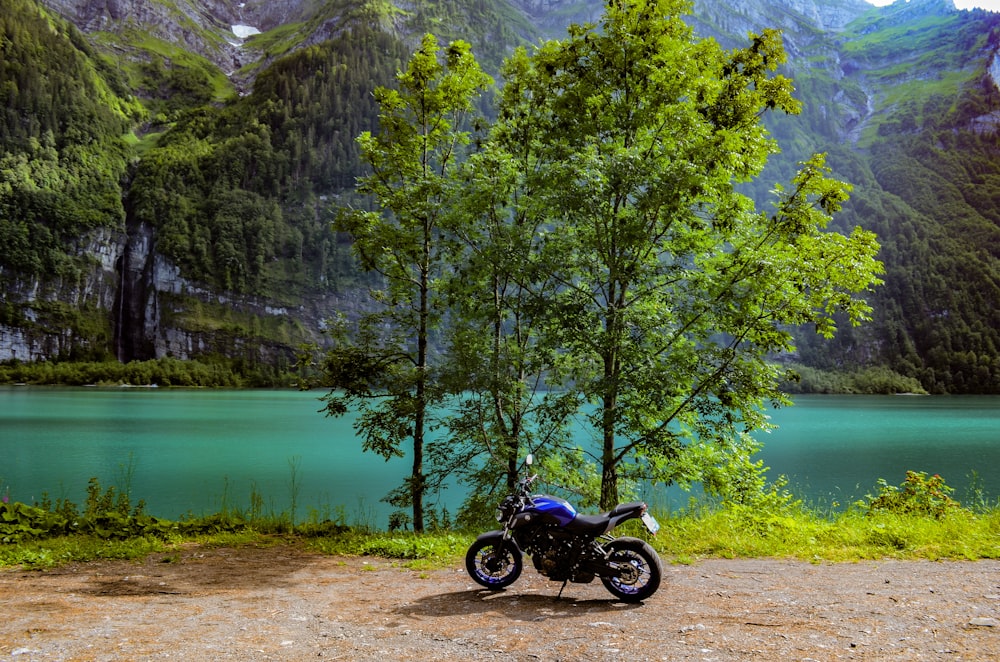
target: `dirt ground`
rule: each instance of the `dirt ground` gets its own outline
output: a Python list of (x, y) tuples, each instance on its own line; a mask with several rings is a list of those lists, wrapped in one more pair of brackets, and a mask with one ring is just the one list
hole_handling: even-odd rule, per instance
[(664, 564), (665, 576), (659, 591), (643, 605), (616, 603), (600, 583), (568, 585), (558, 600), (560, 584), (548, 582), (528, 566), (518, 583), (498, 594), (480, 590), (459, 566), (427, 572), (410, 571), (384, 559), (317, 556), (293, 547), (191, 548), (139, 562), (92, 562), (44, 571), (0, 570), (0, 659), (21, 662), (39, 660), (453, 660), (1000, 660), (1000, 562), (879, 562), (820, 564), (783, 560), (704, 560), (691, 565)]

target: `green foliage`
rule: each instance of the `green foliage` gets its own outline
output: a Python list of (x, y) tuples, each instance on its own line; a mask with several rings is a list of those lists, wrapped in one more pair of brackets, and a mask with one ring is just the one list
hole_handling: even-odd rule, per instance
[(375, 97), (379, 104), (379, 133), (364, 132), (357, 138), (364, 160), (373, 172), (360, 181), (360, 192), (372, 195), (384, 213), (347, 209), (338, 219), (338, 229), (351, 233), (360, 264), (381, 276), (383, 286), (371, 294), (379, 309), (365, 316), (352, 333), (341, 333), (337, 345), (328, 353), (325, 369), (332, 390), (326, 397), (328, 415), (343, 415), (349, 408), (360, 412), (355, 427), (363, 438), (363, 447), (387, 458), (401, 455), (404, 441), (412, 440), (413, 469), (405, 484), (385, 498), (392, 506), (411, 507), (414, 531), (424, 531), (424, 495), (428, 485), (423, 463), (425, 437), (432, 428), (434, 408), (440, 403), (442, 390), (434, 372), (431, 341), (442, 327), (447, 295), (436, 287), (436, 282), (454, 270), (456, 261), (446, 237), (446, 225), (461, 193), (455, 186), (459, 160), (470, 141), (469, 120), (474, 100), (493, 82), (477, 64), (468, 44), (457, 40), (442, 50), (433, 35), (427, 33), (405, 69), (397, 74), (399, 89), (377, 87)]
[(816, 146), (829, 152), (829, 163), (837, 175), (856, 185), (852, 198), (833, 222), (838, 229), (858, 225), (877, 233), (886, 270), (884, 285), (868, 297), (874, 311), (872, 324), (860, 330), (846, 329), (830, 342), (816, 342), (809, 328), (795, 333), (801, 362), (824, 371), (855, 373), (875, 364), (919, 383), (922, 390), (934, 393), (1000, 393), (996, 348), (1000, 346), (993, 306), (986, 302), (998, 292), (997, 244), (996, 191), (996, 132), (988, 118), (1000, 99), (984, 58), (1000, 18), (992, 13), (954, 11), (943, 5), (899, 3), (868, 12), (849, 27), (831, 47), (850, 56), (848, 75), (858, 66), (864, 78), (835, 80), (836, 67), (831, 64), (806, 71), (796, 65), (796, 86), (805, 105), (802, 118), (774, 118), (768, 125), (784, 149), (781, 162), (753, 187), (753, 198), (763, 200), (770, 182)]
[(6, 502), (0, 503), (0, 542), (9, 543), (49, 535), (54, 531), (63, 534), (72, 523), (64, 516), (55, 514), (45, 510), (16, 502)]
[(970, 559), (997, 558), (1000, 552), (996, 539), (999, 510), (978, 504), (975, 511), (962, 507), (949, 496), (951, 490), (940, 477), (907, 471), (907, 480), (898, 488), (879, 479), (879, 496), (869, 496), (846, 510), (821, 513), (800, 501), (766, 499), (747, 503), (729, 500), (692, 501), (688, 508), (675, 513), (658, 515), (663, 528), (654, 543), (662, 553), (672, 553), (683, 559), (699, 556), (741, 557), (746, 556), (796, 557), (808, 560), (848, 561), (884, 558)]
[[(372, 170), (360, 191), (374, 194), (382, 211), (350, 210), (339, 217), (339, 229), (351, 232), (361, 265), (382, 275), (385, 285), (372, 299), (386, 308), (355, 327), (343, 326), (324, 367), (332, 387), (326, 413), (339, 415), (357, 407), (364, 449), (398, 457), (403, 441), (414, 439), (414, 471), (407, 484), (387, 497), (396, 506), (417, 505), (430, 477), (456, 476), (491, 494), (504, 476), (510, 486), (522, 450), (561, 440), (568, 416), (582, 405), (599, 441), (600, 504), (609, 509), (620, 497), (619, 480), (696, 481), (712, 471), (717, 488), (731, 480), (748, 500), (759, 486), (739, 432), (765, 426), (760, 407), (767, 400), (781, 401), (775, 371), (764, 356), (794, 349), (788, 326), (811, 323), (821, 337), (832, 338), (839, 324), (864, 322), (872, 311), (859, 295), (880, 282), (874, 235), (856, 228), (846, 234), (827, 230), (831, 215), (840, 211), (851, 187), (830, 177), (822, 154), (809, 157), (792, 176), (790, 190), (776, 186), (773, 214), (760, 214), (734, 184), (755, 178), (776, 148), (759, 118), (766, 110), (799, 111), (789, 79), (775, 72), (785, 57), (776, 31), (751, 35), (749, 46), (724, 53), (713, 40), (697, 40), (679, 15), (688, 5), (665, 0), (607, 5), (601, 28), (573, 26), (567, 41), (543, 43), (531, 56), (520, 49), (505, 63), (498, 121), (461, 172), (452, 165), (469, 139), (452, 117), (470, 108), (448, 106), (470, 83), (458, 69), (469, 55), (466, 44), (450, 49), (446, 77), (429, 34), (399, 80), (400, 90), (378, 89), (381, 133), (363, 132), (358, 142)], [(455, 396), (461, 414), (449, 420), (449, 439), (430, 446), (433, 470), (422, 470), (428, 405), (446, 393)], [(455, 361), (432, 361), (430, 348), (440, 330)], [(563, 480), (568, 455), (547, 458)], [(482, 503), (468, 503), (462, 520), (482, 511)], [(564, 390), (558, 397), (540, 396), (541, 387)]]
[[(783, 476), (774, 481), (767, 480), (768, 468), (763, 465), (763, 461), (751, 459), (764, 446), (747, 434), (742, 434), (739, 442), (720, 449), (705, 445), (693, 449), (693, 455), (699, 452), (709, 454), (708, 461), (702, 461), (705, 468), (700, 471), (704, 487), (707, 493), (731, 506), (744, 508), (749, 512), (759, 512), (774, 516), (785, 514), (800, 509), (803, 502), (795, 499), (791, 493), (785, 489), (788, 481)], [(727, 457), (717, 457), (723, 453)]]
[(896, 514), (925, 516), (942, 518), (959, 508), (959, 503), (949, 496), (955, 490), (948, 486), (940, 475), (927, 476), (926, 472), (907, 471), (904, 483), (899, 487), (889, 484), (884, 478), (879, 481), (879, 495), (867, 497), (867, 503), (862, 502), (858, 504), (870, 513), (885, 512)]
[(378, 109), (372, 93), (377, 84), (389, 81), (404, 52), (399, 40), (363, 25), (353, 25), (328, 41), (295, 52), (274, 63), (257, 77), (252, 93), (221, 108), (204, 107), (182, 115), (140, 162), (130, 190), (134, 218), (158, 229), (157, 249), (180, 266), (185, 276), (227, 290), (278, 295), (289, 290), (304, 291), (323, 283), (333, 288), (357, 278), (355, 266), (346, 248), (331, 230), (324, 203), (316, 192), (350, 191), (361, 173), (355, 136), (375, 125)]
[[(263, 535), (295, 532), (306, 538), (345, 534), (348, 528), (339, 523), (311, 519), (298, 527), (294, 522), (294, 513), (264, 514), (258, 503), (243, 513), (225, 507), (218, 513), (172, 521), (154, 517), (146, 513), (144, 501), (132, 502), (130, 469), (125, 467), (122, 485), (103, 488), (97, 478), (90, 478), (83, 508), (65, 500), (51, 502), (45, 494), (40, 503), (29, 505), (4, 498), (0, 506), (0, 563), (19, 563), (31, 565), (49, 565), (62, 561), (102, 558), (132, 558), (143, 555), (168, 543), (183, 539), (208, 538), (222, 544), (233, 544), (239, 536), (258, 538)], [(52, 547), (73, 550), (52, 553)], [(251, 494), (252, 503), (261, 496)], [(13, 551), (7, 545), (17, 546)]]
[[(150, 115), (154, 117), (175, 118), (185, 110), (198, 107), (214, 101), (227, 100), (234, 92), (232, 83), (224, 73), (204, 58), (178, 45), (155, 37), (147, 32), (132, 28), (127, 28), (111, 34), (95, 34), (95, 39), (102, 42), (106, 38), (112, 45), (107, 49), (112, 53), (117, 65), (123, 68), (130, 77), (130, 86), (143, 101)], [(141, 52), (139, 57), (122, 57), (121, 52), (126, 49)]]
[(92, 137), (101, 140), (119, 137), (127, 131), (128, 123), (139, 108), (113, 96), (104, 77), (108, 72), (97, 72), (91, 60), (93, 53), (76, 29), (62, 20), (48, 17), (31, 0), (7, 0), (0, 24), (0, 40), (4, 45), (0, 66), (0, 88), (5, 101), (0, 130), (2, 144), (25, 144), (32, 138), (39, 139), (47, 133), (59, 136), (59, 147), (89, 142)]
[(788, 365), (788, 370), (781, 387), (784, 392), (791, 394), (856, 394), (871, 395), (916, 394), (923, 395), (927, 393), (917, 378), (905, 376), (885, 367), (872, 367), (847, 370), (822, 370), (798, 364)]
[(57, 501), (54, 507), (45, 497), (39, 506), (31, 506), (21, 503), (0, 503), (0, 541), (7, 543), (80, 533), (102, 539), (124, 539), (148, 536), (162, 536), (170, 533), (171, 525), (151, 517), (144, 512), (145, 505), (141, 500), (133, 507), (126, 491), (121, 491), (112, 486), (103, 491), (98, 480), (93, 477), (88, 484), (87, 497), (83, 512), (79, 512), (74, 504), (63, 500)]
[[(406, 38), (430, 24), (449, 34), (473, 23), (496, 64), (518, 37), (510, 9), (487, 1), (472, 9), (459, 2), (404, 12), (386, 3), (334, 2), (315, 8), (315, 15), (288, 32), (255, 38), (251, 47), (268, 50), (251, 94), (236, 100), (226, 76), (206, 60), (137, 26), (91, 35), (100, 50), (90, 49), (85, 38), (64, 23), (41, 14), (29, 0), (12, 0), (0, 27), (5, 45), (0, 84), (6, 107), (0, 133), (4, 156), (0, 163), (0, 258), (6, 268), (29, 274), (56, 273), (64, 261), (67, 242), (94, 226), (122, 226), (125, 195), (137, 221), (158, 229), (157, 249), (181, 267), (185, 276), (220, 289), (267, 294), (353, 284), (358, 272), (345, 246), (330, 230), (322, 194), (344, 191), (346, 203), (361, 171), (356, 136), (376, 126), (378, 109), (372, 93), (376, 85), (390, 83), (407, 56)], [(126, 176), (127, 151), (119, 140), (147, 112), (154, 117), (157, 144), (145, 141), (134, 180)], [(338, 25), (332, 39), (301, 48), (304, 38), (333, 21)], [(217, 38), (178, 13), (174, 18), (212, 46)], [(65, 153), (64, 145), (91, 145), (85, 154)]]
[(375, 127), (378, 115), (378, 105), (373, 93), (376, 86), (389, 84), (407, 53), (403, 43), (388, 34), (357, 25), (332, 40), (300, 50), (274, 63), (256, 79), (253, 92), (233, 109), (235, 113), (248, 114), (267, 127), (279, 170), (259, 179), (258, 186), (279, 186), (287, 190), (300, 189), (304, 184), (322, 191), (351, 189), (361, 173), (356, 136)]
[[(19, 565), (37, 568), (98, 559), (141, 559), (152, 553), (175, 550), (177, 545), (234, 546), (243, 545), (300, 544), (309, 550), (336, 555), (367, 555), (403, 561), (411, 568), (459, 565), (473, 536), (444, 526), (431, 533), (377, 532), (363, 528), (350, 528), (319, 516), (288, 530), (287, 514), (268, 517), (252, 510), (243, 513), (227, 510), (211, 515), (174, 522), (152, 518), (131, 505), (119, 489), (103, 489), (96, 480), (91, 480), (85, 509), (97, 524), (90, 524), (74, 503), (44, 501), (38, 505), (0, 502), (0, 566)], [(671, 513), (655, 513), (663, 528), (650, 542), (662, 554), (684, 563), (703, 557), (793, 557), (811, 561), (853, 561), (888, 557), (906, 559), (967, 559), (1000, 558), (1000, 510), (987, 508), (976, 513), (956, 506), (899, 512), (861, 507), (838, 513), (821, 515), (799, 503), (784, 500), (743, 503), (713, 500), (692, 503), (687, 509)], [(934, 480), (925, 476), (919, 482), (930, 484)]]
[(521, 259), (503, 265), (518, 282), (560, 284), (554, 292), (535, 291), (537, 309), (530, 320), (541, 330), (542, 345), (560, 353), (560, 367), (544, 373), (548, 388), (563, 387), (593, 407), (585, 412), (600, 446), (601, 507), (610, 508), (619, 501), (618, 479), (677, 480), (686, 447), (698, 441), (726, 446), (738, 444), (738, 431), (764, 426), (759, 409), (766, 400), (781, 400), (774, 370), (764, 356), (794, 349), (788, 326), (810, 323), (823, 338), (833, 337), (839, 316), (851, 325), (867, 320), (871, 311), (861, 295), (880, 282), (875, 235), (857, 228), (844, 234), (827, 230), (831, 215), (839, 211), (851, 187), (831, 177), (822, 154), (803, 160), (788, 189), (776, 185), (772, 213), (759, 213), (735, 185), (756, 178), (777, 148), (759, 118), (770, 110), (798, 113), (790, 80), (775, 71), (786, 60), (778, 32), (767, 29), (749, 37), (749, 45), (726, 52), (713, 40), (696, 39), (681, 16), (690, 6), (670, 0), (607, 3), (600, 26), (572, 26), (566, 41), (544, 43), (531, 55), (518, 50), (506, 64), (494, 148), (530, 160), (513, 198), (535, 215), (525, 229), (540, 234), (538, 254), (525, 275)]
[(152, 553), (164, 550), (169, 544), (163, 540), (153, 537), (146, 537), (122, 539), (103, 539), (87, 535), (74, 534), (60, 537), (26, 541), (18, 543), (0, 544), (0, 567), (17, 565), (33, 569), (45, 569), (69, 563), (94, 561), (99, 559), (142, 560)]
[(12, 0), (6, 3), (0, 22), (0, 95), (5, 103), (0, 118), (0, 264), (23, 274), (58, 274), (68, 261), (66, 247), (82, 234), (100, 227), (120, 228), (125, 215), (118, 187), (126, 172), (127, 150), (122, 139), (135, 119), (141, 116), (141, 107), (116, 95), (112, 88), (121, 87), (110, 72), (94, 68), (93, 53), (75, 28), (41, 13), (34, 1)]
[(814, 561), (853, 561), (888, 558), (937, 560), (944, 559), (971, 560), (1000, 557), (1000, 546), (996, 541), (999, 513), (995, 510), (976, 515), (964, 510), (954, 510), (942, 517), (882, 512), (867, 514), (853, 510), (829, 516), (818, 515), (805, 507), (775, 512), (736, 505), (703, 505), (669, 515), (657, 514), (662, 530), (651, 542), (660, 553), (687, 562), (696, 558), (713, 557), (786, 557)]
[(0, 383), (7, 384), (63, 385), (76, 386), (93, 385), (110, 386), (127, 385), (134, 386), (197, 387), (237, 388), (248, 387), (290, 387), (296, 383), (296, 376), (269, 365), (248, 363), (238, 360), (207, 357), (203, 360), (184, 361), (165, 357), (146, 361), (133, 361), (123, 364), (116, 361), (81, 362), (67, 361), (63, 362), (43, 361), (28, 363), (18, 362), (0, 363)]
[(312, 542), (311, 547), (327, 554), (373, 556), (391, 559), (408, 560), (449, 561), (464, 553), (470, 541), (464, 536), (447, 532), (441, 532), (429, 534), (359, 534), (355, 532), (347, 531), (341, 534)]
[[(182, 267), (184, 275), (212, 287), (266, 295), (350, 287), (362, 282), (345, 236), (330, 231), (331, 206), (369, 206), (351, 190), (362, 169), (356, 135), (378, 129), (374, 87), (389, 84), (423, 33), (469, 41), (486, 70), (495, 71), (514, 46), (534, 37), (538, 30), (506, 2), (445, 2), (405, 6), (347, 0), (309, 5), (295, 22), (249, 40), (246, 52), (260, 54), (253, 92), (238, 99), (228, 78), (208, 61), (137, 26), (84, 35), (28, 0), (9, 0), (0, 19), (0, 97), (0, 265), (17, 275), (78, 276), (86, 266), (69, 256), (73, 246), (97, 228), (122, 229), (127, 207), (157, 230), (157, 249)], [(992, 113), (999, 95), (985, 67), (1000, 15), (918, 3), (901, 3), (868, 11), (838, 35), (822, 34), (796, 16), (786, 31), (809, 30), (810, 60), (783, 63), (781, 75), (794, 75), (801, 116), (766, 113), (766, 127), (781, 149), (761, 175), (739, 187), (762, 206), (777, 182), (788, 182), (814, 151), (826, 151), (833, 176), (856, 186), (830, 227), (845, 232), (857, 225), (878, 233), (887, 284), (870, 295), (874, 324), (854, 330), (839, 317), (837, 337), (818, 343), (811, 323), (794, 332), (800, 360), (817, 369), (854, 371), (875, 364), (918, 382), (926, 392), (1000, 393), (1000, 324), (991, 303), (1000, 289), (997, 263), (1000, 187)], [(748, 49), (742, 35), (721, 35), (722, 43), (738, 45), (732, 67), (756, 67), (767, 49)], [(89, 339), (96, 359), (108, 330), (89, 323), (73, 332)], [(209, 45), (222, 46), (218, 35), (208, 34), (173, 8), (177, 21)], [(880, 378), (873, 384), (847, 384), (846, 388), (895, 388)], [(494, 116), (489, 93), (480, 101), (486, 115)], [(332, 39), (303, 46), (321, 30)], [(571, 3), (563, 17), (580, 9)]]

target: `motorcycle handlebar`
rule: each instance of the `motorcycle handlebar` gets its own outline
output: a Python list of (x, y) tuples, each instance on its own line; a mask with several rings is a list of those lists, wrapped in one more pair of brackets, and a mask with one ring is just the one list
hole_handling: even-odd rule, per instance
[(523, 492), (527, 493), (529, 486), (538, 478), (537, 474), (530, 476), (526, 476), (522, 479), (521, 484), (522, 493)]

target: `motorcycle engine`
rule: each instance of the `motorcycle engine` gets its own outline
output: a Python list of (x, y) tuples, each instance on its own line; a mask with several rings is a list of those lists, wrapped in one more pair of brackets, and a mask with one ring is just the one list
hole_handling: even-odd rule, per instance
[(562, 580), (570, 578), (575, 564), (574, 537), (558, 530), (547, 528), (542, 528), (531, 539), (529, 550), (534, 567), (542, 575), (554, 580)]
[(538, 572), (544, 576), (548, 577), (559, 574), (558, 569), (560, 565), (560, 558), (557, 548), (551, 547), (539, 553), (533, 554), (532, 559), (535, 567)]

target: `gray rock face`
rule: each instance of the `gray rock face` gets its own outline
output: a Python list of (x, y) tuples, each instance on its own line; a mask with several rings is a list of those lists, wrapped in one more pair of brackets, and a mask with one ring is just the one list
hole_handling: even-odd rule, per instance
[(116, 32), (124, 28), (137, 28), (153, 36), (203, 56), (228, 73), (240, 65), (242, 55), (239, 49), (239, 41), (232, 32), (232, 25), (240, 23), (238, 3), (227, 0), (176, 0), (169, 2), (154, 0), (42, 0), (49, 6), (87, 33), (98, 31)]
[(81, 316), (91, 315), (108, 320), (105, 311), (113, 311), (120, 287), (116, 267), (121, 257), (124, 241), (119, 233), (102, 228), (81, 238), (71, 252), (78, 257), (83, 267), (76, 273), (46, 278), (18, 278), (0, 269), (0, 277), (4, 284), (4, 301), (15, 313), (21, 323), (14, 325), (0, 324), (0, 361), (11, 360), (31, 361), (72, 354), (74, 350), (88, 349), (90, 339), (76, 337), (72, 311), (78, 311)]

